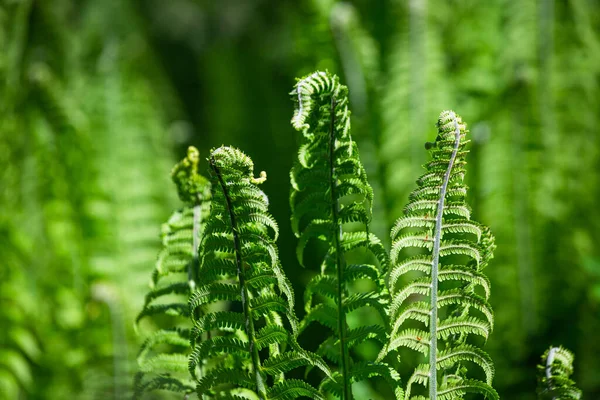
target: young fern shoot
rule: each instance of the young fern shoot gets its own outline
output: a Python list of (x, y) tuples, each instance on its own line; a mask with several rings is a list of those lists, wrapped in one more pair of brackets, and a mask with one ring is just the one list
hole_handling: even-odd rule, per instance
[[(190, 147), (185, 158), (173, 168), (171, 175), (181, 199), (185, 204), (180, 210), (175, 211), (162, 228), (162, 237), (163, 247), (158, 257), (151, 281), (151, 290), (146, 296), (143, 308), (136, 320), (136, 325), (146, 317), (152, 317), (156, 321), (168, 321), (166, 328), (156, 330), (149, 336), (141, 347), (137, 360), (140, 370), (135, 378), (134, 398), (141, 398), (145, 392), (155, 390), (167, 390), (186, 393), (193, 392), (194, 387), (187, 370), (187, 356), (189, 352), (190, 326), (188, 299), (198, 280), (198, 246), (210, 208), (210, 182), (198, 173), (199, 152), (196, 148)], [(169, 354), (163, 349), (173, 349)]]
[[(300, 333), (312, 323), (317, 322), (332, 331), (318, 347), (317, 353), (329, 360), (336, 368), (335, 379), (323, 382), (322, 389), (346, 400), (352, 399), (352, 383), (374, 376), (383, 376), (390, 384), (398, 397), (401, 393), (398, 374), (384, 363), (371, 361), (357, 361), (351, 352), (355, 346), (368, 339), (373, 339), (384, 345), (388, 319), (385, 309), (389, 301), (384, 281), (389, 262), (387, 253), (379, 239), (368, 230), (373, 198), (373, 191), (367, 180), (366, 172), (360, 161), (357, 147), (350, 134), (350, 113), (348, 109), (348, 88), (339, 83), (338, 77), (325, 72), (316, 72), (298, 81), (291, 94), (296, 106), (291, 123), (302, 135), (303, 141), (299, 150), (298, 159), (291, 172), (291, 186), (292, 229), (298, 237), (297, 254), (300, 264), (304, 266), (304, 252), (310, 240), (323, 241), (326, 249), (320, 265), (320, 273), (309, 282), (304, 296), (306, 315), (300, 326)], [(349, 314), (357, 310), (361, 312), (366, 307), (371, 307), (379, 314), (381, 322), (350, 327), (348, 323)], [(361, 247), (374, 263), (351, 264), (346, 261), (348, 253)], [(370, 289), (361, 291), (355, 290), (353, 283), (358, 280), (369, 281)], [(357, 231), (349, 230), (349, 223), (357, 223), (362, 228)]]
[(543, 400), (578, 400), (582, 398), (582, 393), (575, 385), (574, 381), (569, 378), (573, 372), (573, 365), (574, 355), (568, 350), (560, 346), (558, 347), (551, 347), (544, 353), (538, 366), (538, 399)]
[[(275, 242), (278, 235), (278, 226), (269, 213), (267, 196), (256, 186), (267, 179), (263, 171), (258, 179), (253, 177), (253, 164), (250, 158), (237, 149), (222, 147), (212, 151), (209, 160), (211, 180), (213, 189), (211, 211), (201, 243), (201, 278), (190, 300), (190, 311), (194, 324), (191, 336), (193, 351), (189, 359), (189, 371), (196, 379), (196, 390), (200, 398), (230, 398), (291, 399), (304, 396), (316, 399), (322, 398), (316, 389), (301, 380), (284, 378), (287, 372), (301, 366), (316, 366), (329, 373), (328, 368), (317, 356), (301, 349), (296, 343), (297, 321), (294, 311), (294, 294), (290, 283), (282, 271)], [(204, 365), (202, 377), (197, 374), (197, 367)]]
[[(419, 352), (428, 357), (428, 363), (418, 365), (407, 383), (405, 399), (425, 399), (422, 395), (412, 396), (414, 383), (429, 386), (429, 400), (442, 400), (460, 399), (468, 392), (478, 393), (490, 399), (497, 399), (498, 395), (491, 386), (494, 370), (490, 357), (474, 343), (472, 336), (479, 336), (486, 340), (493, 327), (493, 314), (488, 301), (490, 285), (482, 270), (493, 256), (494, 240), (488, 228), (471, 220), (466, 198), (467, 188), (464, 182), (467, 127), (453, 111), (443, 111), (438, 120), (438, 134), (435, 142), (425, 144), (433, 159), (425, 165), (426, 172), (417, 181), (418, 187), (411, 194), (403, 216), (398, 219), (391, 233), (393, 243), (390, 255), (392, 264), (388, 284), (392, 300), (389, 310), (392, 323), (389, 342), (380, 354), (379, 360), (403, 347)], [(480, 365), (486, 381), (469, 378), (466, 363)], [(404, 276), (415, 277), (402, 287), (401, 282)]]

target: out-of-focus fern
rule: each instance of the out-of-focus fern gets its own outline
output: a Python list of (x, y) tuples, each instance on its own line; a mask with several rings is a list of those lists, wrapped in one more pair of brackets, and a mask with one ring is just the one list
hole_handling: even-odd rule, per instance
[[(29, 387), (22, 381), (24, 392), (35, 398), (42, 396), (59, 397), (81, 390), (83, 365), (89, 358), (97, 360), (97, 341), (90, 340), (98, 325), (86, 319), (85, 296), (85, 255), (82, 234), (85, 216), (82, 206), (89, 170), (83, 161), (88, 142), (78, 114), (80, 108), (71, 102), (73, 95), (68, 78), (63, 75), (67, 65), (72, 65), (62, 51), (69, 46), (65, 33), (70, 28), (62, 19), (60, 1), (55, 3), (22, 1), (3, 3), (0, 7), (0, 35), (7, 41), (0, 62), (0, 133), (4, 155), (0, 159), (1, 183), (5, 190), (7, 203), (1, 199), (3, 212), (14, 237), (26, 236), (28, 240), (21, 252), (35, 254), (35, 258), (18, 260), (8, 267), (14, 283), (25, 277), (14, 304), (20, 308), (21, 300), (35, 296), (39, 308), (29, 334), (37, 337), (37, 344), (41, 350), (35, 361), (35, 379)], [(81, 329), (86, 326), (85, 340), (81, 340)], [(15, 320), (14, 329), (18, 329), (19, 323)], [(28, 333), (22, 333), (25, 341)]]
[(384, 163), (387, 176), (379, 177), (386, 188), (385, 208), (391, 218), (401, 212), (402, 202), (398, 202), (397, 198), (404, 198), (410, 191), (411, 187), (410, 183), (419, 172), (419, 166), (425, 161), (421, 146), (422, 138), (429, 129), (428, 118), (435, 118), (444, 104), (453, 104), (452, 89), (452, 80), (444, 79), (445, 67), (445, 56), (439, 30), (439, 25), (431, 22), (432, 10), (442, 7), (441, 3), (424, 2), (417, 0), (392, 3), (389, 10), (397, 28), (395, 33), (389, 41), (389, 47), (384, 53), (382, 80), (378, 97), (381, 116), (381, 145), (379, 156), (380, 162)]
[(35, 309), (36, 301), (28, 289), (27, 272), (20, 267), (24, 264), (30, 262), (29, 257), (23, 252), (23, 238), (14, 237), (16, 230), (1, 224), (0, 229), (0, 234), (2, 265), (0, 269), (0, 301), (2, 308), (0, 315), (0, 324), (3, 328), (0, 332), (0, 385), (1, 391), (0, 398), (7, 399), (13, 399), (22, 398), (24, 394), (30, 393), (34, 382), (34, 366), (39, 360), (41, 353), (40, 343), (35, 331)]
[(380, 97), (382, 87), (380, 80), (382, 76), (380, 43), (375, 40), (370, 31), (365, 28), (363, 16), (360, 10), (348, 2), (336, 2), (330, 10), (330, 19), (331, 29), (339, 55), (340, 63), (346, 83), (349, 89), (349, 100), (352, 105), (354, 137), (361, 148), (361, 161), (369, 174), (369, 179), (374, 191), (378, 193), (378, 201), (373, 206), (373, 218), (370, 225), (370, 229), (377, 234), (386, 236), (393, 222), (389, 216), (388, 197), (389, 186), (383, 183), (388, 175), (386, 162), (381, 162), (383, 146), (381, 142), (382, 136), (382, 131), (380, 102), (374, 100)]
[[(468, 392), (475, 392), (494, 399), (499, 397), (491, 386), (494, 370), (490, 357), (469, 339), (472, 335), (487, 339), (493, 325), (493, 316), (489, 303), (489, 281), (481, 272), (492, 256), (495, 242), (488, 228), (470, 220), (470, 210), (465, 200), (467, 189), (463, 182), (465, 171), (466, 126), (453, 111), (444, 111), (439, 117), (437, 139), (426, 146), (431, 152), (432, 160), (425, 165), (426, 171), (417, 182), (419, 187), (413, 191), (403, 216), (396, 223), (391, 233), (393, 242), (391, 253), (393, 267), (390, 273), (389, 285), (392, 301), (389, 309), (392, 325), (389, 344), (381, 353), (381, 357), (402, 347), (417, 351), (429, 356), (429, 363), (418, 365), (407, 383), (406, 399), (424, 397), (411, 395), (414, 383), (429, 386), (429, 399), (460, 399)], [(465, 362), (479, 364), (485, 375), (485, 382), (468, 377)], [(405, 286), (398, 283), (405, 274), (415, 277)], [(438, 370), (441, 371), (441, 380), (438, 384)], [(414, 249), (422, 249), (416, 255)]]
[[(86, 224), (86, 259), (89, 271), (88, 279), (97, 290), (93, 290), (96, 306), (109, 311), (110, 323), (105, 325), (112, 330), (103, 334), (113, 341), (98, 341), (102, 346), (98, 361), (85, 372), (94, 369), (94, 378), (85, 380), (85, 391), (91, 394), (113, 392), (112, 396), (129, 396), (137, 366), (135, 356), (139, 343), (131, 324), (143, 305), (144, 296), (148, 289), (148, 266), (153, 264), (161, 243), (156, 240), (160, 225), (176, 206), (174, 191), (165, 190), (169, 185), (168, 171), (174, 162), (171, 150), (172, 143), (167, 135), (169, 123), (164, 100), (156, 95), (161, 92), (161, 78), (156, 73), (151, 51), (140, 30), (135, 11), (131, 2), (88, 2), (79, 15), (80, 26), (85, 27), (79, 34), (73, 46), (81, 67), (73, 73), (74, 88), (89, 122), (88, 130), (95, 133), (92, 145), (86, 152), (85, 165), (91, 170), (84, 205), (88, 220)], [(158, 317), (160, 327), (169, 326), (169, 322)]]
[(551, 347), (541, 356), (541, 363), (537, 366), (538, 372), (538, 399), (543, 400), (577, 400), (581, 399), (582, 393), (575, 385), (574, 381), (569, 378), (573, 372), (573, 364), (574, 356), (570, 351), (562, 347)]
[(195, 390), (187, 370), (187, 357), (190, 345), (190, 320), (188, 303), (189, 297), (198, 280), (199, 266), (198, 248), (210, 207), (210, 182), (198, 173), (199, 154), (196, 148), (190, 147), (186, 158), (176, 165), (171, 174), (176, 186), (181, 200), (185, 203), (184, 207), (176, 211), (163, 226), (162, 231), (163, 247), (158, 257), (151, 284), (151, 291), (147, 294), (144, 306), (137, 318), (136, 323), (145, 317), (150, 317), (166, 328), (156, 330), (147, 338), (140, 350), (138, 357), (139, 372), (136, 376), (134, 397), (139, 397), (146, 391), (163, 389), (189, 393)]
[[(302, 366), (318, 366), (328, 374), (328, 368), (318, 357), (303, 350), (296, 344), (297, 320), (294, 311), (294, 293), (281, 268), (275, 243), (278, 235), (278, 226), (268, 212), (267, 196), (256, 186), (267, 179), (264, 171), (259, 178), (253, 178), (253, 164), (250, 158), (235, 148), (222, 147), (212, 152), (209, 160), (213, 192), (210, 216), (207, 221), (201, 244), (201, 265), (198, 286), (190, 300), (190, 310), (194, 323), (191, 338), (194, 349), (189, 359), (189, 371), (197, 380), (197, 392), (200, 398), (241, 398), (242, 394), (250, 392), (262, 399), (291, 399), (303, 396), (318, 399), (322, 397), (316, 389), (301, 380), (285, 379), (285, 373)], [(220, 304), (233, 306), (233, 311), (215, 310), (215, 306)]]
[(330, 20), (331, 28), (339, 54), (342, 68), (350, 89), (349, 96), (353, 106), (354, 114), (364, 114), (368, 105), (368, 96), (367, 92), (377, 84), (379, 68), (379, 50), (377, 44), (362, 25), (358, 12), (352, 4), (344, 2), (334, 3), (330, 12)]
[[(368, 182), (365, 170), (360, 161), (357, 147), (350, 134), (350, 117), (347, 88), (339, 83), (337, 76), (324, 72), (316, 72), (298, 81), (291, 94), (297, 106), (291, 124), (304, 135), (296, 163), (291, 172), (291, 185), (292, 228), (298, 237), (297, 256), (303, 266), (305, 249), (311, 240), (323, 241), (326, 247), (325, 255), (318, 260), (321, 272), (309, 282), (304, 296), (306, 315), (300, 326), (301, 332), (315, 321), (332, 331), (319, 345), (317, 352), (331, 361), (337, 368), (335, 380), (325, 380), (323, 389), (345, 399), (352, 399), (352, 383), (377, 375), (385, 377), (399, 396), (398, 375), (384, 363), (362, 360), (350, 352), (362, 342), (371, 338), (383, 344), (388, 320), (385, 310), (388, 300), (384, 279), (388, 266), (388, 255), (380, 241), (368, 228), (374, 192)], [(348, 325), (348, 316), (355, 311), (360, 313), (366, 307), (371, 307), (380, 317), (377, 323), (366, 325), (362, 320), (357, 327)], [(370, 254), (374, 263), (352, 264), (346, 261), (349, 253), (358, 249)], [(358, 279), (368, 283), (360, 289), (355, 283)], [(354, 232), (349, 227), (353, 222), (360, 229)]]
[(23, 244), (23, 223), (13, 216), (21, 214), (19, 190), (21, 186), (23, 160), (29, 158), (21, 153), (27, 146), (27, 136), (21, 134), (24, 124), (23, 120), (17, 112), (21, 103), (17, 99), (21, 86), (16, 82), (20, 79), (21, 67), (21, 58), (27, 42), (26, 38), (29, 27), (27, 22), (31, 6), (30, 2), (10, 4), (3, 2), (0, 6), (0, 46), (3, 50), (0, 56), (0, 185), (3, 189), (0, 193), (0, 302), (0, 327), (0, 399), (15, 399), (31, 393), (33, 388), (34, 363), (39, 362), (40, 353), (40, 344), (36, 336), (36, 329), (40, 325), (35, 317), (35, 300), (32, 295), (31, 288), (34, 284), (33, 279), (29, 278), (26, 266), (31, 265), (32, 259), (25, 254), (33, 241), (33, 237)]

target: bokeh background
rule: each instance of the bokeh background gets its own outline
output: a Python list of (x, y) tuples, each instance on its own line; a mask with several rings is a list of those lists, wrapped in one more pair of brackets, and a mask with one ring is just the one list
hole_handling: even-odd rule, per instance
[(269, 177), (264, 187), (283, 232), (278, 242), (282, 261), (300, 296), (308, 274), (295, 262), (295, 240), (289, 227), (289, 173), (299, 139), (289, 124), (293, 109), (289, 95), (296, 78), (321, 68), (338, 74), (350, 88), (353, 132), (376, 194), (373, 230), (389, 243), (388, 230), (401, 211), (428, 155), (422, 144), (435, 137), (435, 122), (441, 109), (455, 109), (470, 126), (472, 141), (467, 176), (475, 219), (489, 225), (497, 238), (496, 256), (488, 269), (497, 326), (486, 346), (496, 364), (495, 386), (503, 399), (535, 399), (535, 365), (549, 344), (562, 344), (576, 353), (575, 378), (587, 399), (600, 399), (600, 6), (597, 0), (361, 0), (342, 2), (330, 0), (0, 0), (0, 399), (125, 399), (130, 395), (135, 356), (141, 340), (133, 330), (133, 320), (142, 303), (159, 246), (160, 225), (179, 204), (169, 177), (170, 168), (192, 143), (206, 156), (211, 147), (227, 144), (242, 148)]

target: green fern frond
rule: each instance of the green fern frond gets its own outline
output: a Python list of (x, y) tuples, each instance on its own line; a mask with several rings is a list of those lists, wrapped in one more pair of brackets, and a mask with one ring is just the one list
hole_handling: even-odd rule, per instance
[(34, 364), (40, 361), (42, 352), (36, 329), (36, 306), (38, 302), (29, 290), (22, 290), (27, 287), (27, 271), (19, 267), (31, 262), (26, 255), (26, 249), (23, 245), (21, 238), (14, 234), (14, 228), (0, 220), (0, 241), (2, 245), (2, 268), (0, 272), (0, 300), (3, 305), (0, 315), (0, 323), (3, 328), (0, 334), (0, 387), (5, 398), (18, 398), (30, 392), (32, 387), (35, 383)]
[(582, 394), (581, 390), (577, 388), (575, 382), (569, 378), (573, 372), (573, 367), (574, 355), (568, 350), (560, 346), (558, 347), (551, 347), (541, 356), (541, 363), (537, 365), (538, 375), (538, 386), (537, 390), (538, 398), (542, 400), (547, 399), (568, 399), (577, 400), (582, 398)]
[[(425, 144), (433, 159), (425, 165), (426, 172), (417, 181), (418, 187), (411, 194), (403, 216), (399, 218), (391, 232), (393, 242), (390, 257), (393, 265), (388, 282), (392, 300), (389, 309), (391, 318), (390, 341), (380, 354), (379, 359), (403, 347), (429, 355), (429, 363), (417, 367), (408, 382), (406, 399), (411, 398), (412, 385), (416, 383), (429, 387), (429, 399), (458, 399), (468, 392), (480, 393), (490, 398), (498, 398), (491, 386), (494, 373), (493, 364), (487, 354), (469, 342), (472, 335), (487, 339), (493, 327), (494, 317), (488, 301), (490, 289), (489, 281), (481, 272), (493, 256), (494, 240), (488, 228), (470, 219), (470, 209), (466, 202), (467, 187), (463, 182), (465, 171), (466, 126), (453, 111), (443, 111), (438, 119), (438, 134), (435, 142)], [(486, 377), (484, 382), (467, 378), (466, 361), (481, 367)], [(407, 275), (411, 279), (403, 286), (403, 281)]]
[[(319, 273), (308, 283), (305, 294), (305, 308), (307, 313), (301, 324), (301, 331), (315, 321), (330, 329), (331, 333), (319, 344), (318, 353), (327, 358), (337, 369), (336, 378), (321, 388), (345, 399), (352, 399), (351, 383), (377, 375), (385, 377), (394, 374), (385, 363), (375, 362), (369, 373), (352, 372), (360, 360), (351, 353), (359, 341), (354, 337), (379, 338), (380, 329), (371, 327), (361, 330), (350, 330), (348, 324), (349, 313), (371, 307), (381, 315), (377, 322), (384, 330), (388, 320), (385, 309), (389, 300), (384, 282), (389, 262), (388, 255), (380, 240), (368, 230), (374, 194), (359, 156), (358, 149), (350, 134), (350, 112), (348, 108), (348, 88), (340, 84), (337, 76), (319, 71), (299, 80), (291, 94), (296, 106), (291, 122), (294, 128), (302, 133), (303, 141), (300, 147), (297, 161), (291, 172), (292, 191), (290, 196), (292, 229), (298, 237), (297, 256), (301, 265), (305, 264), (304, 255), (311, 241), (322, 241), (328, 248), (322, 259)], [(374, 264), (350, 264), (347, 260), (349, 253), (362, 248), (363, 254), (375, 260)], [(358, 279), (369, 280), (371, 286), (368, 290), (357, 292), (353, 282)], [(393, 390), (397, 389), (398, 381), (391, 379)]]
[(152, 333), (143, 344), (137, 358), (140, 372), (136, 375), (134, 398), (140, 398), (145, 391), (158, 390), (168, 390), (188, 393), (193, 392), (194, 386), (189, 378), (187, 356), (190, 346), (189, 311), (188, 300), (192, 291), (197, 284), (199, 263), (198, 250), (200, 239), (203, 235), (204, 224), (209, 212), (210, 202), (210, 184), (207, 179), (198, 174), (199, 155), (197, 149), (190, 147), (186, 157), (173, 168), (171, 175), (181, 199), (186, 205), (180, 210), (175, 212), (162, 228), (163, 247), (158, 257), (151, 281), (151, 290), (146, 296), (143, 308), (136, 319), (136, 326), (144, 318), (151, 317), (155, 320), (167, 318), (167, 326)]
[[(290, 283), (282, 271), (275, 242), (278, 235), (277, 224), (268, 212), (267, 196), (257, 186), (267, 178), (263, 171), (258, 179), (253, 177), (254, 167), (250, 158), (236, 148), (222, 147), (212, 151), (209, 160), (213, 193), (210, 213), (201, 244), (201, 263), (199, 284), (189, 300), (190, 311), (194, 324), (191, 336), (193, 351), (189, 358), (189, 371), (196, 379), (196, 390), (201, 397), (222, 398), (223, 394), (232, 395), (239, 389), (249, 390), (262, 399), (291, 399), (303, 396), (319, 397), (317, 390), (309, 385), (298, 381), (284, 379), (286, 373), (300, 367), (318, 367), (328, 374), (328, 369), (319, 357), (300, 348), (296, 341), (298, 323), (294, 311), (294, 294)], [(222, 311), (223, 307), (231, 307), (242, 311)]]

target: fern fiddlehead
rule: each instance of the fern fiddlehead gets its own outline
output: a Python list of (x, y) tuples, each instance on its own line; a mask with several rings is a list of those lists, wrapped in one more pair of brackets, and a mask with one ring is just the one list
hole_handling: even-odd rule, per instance
[(582, 393), (575, 385), (574, 381), (569, 378), (573, 372), (573, 365), (574, 355), (568, 350), (560, 346), (558, 347), (551, 347), (545, 352), (541, 358), (541, 362), (538, 366), (538, 398), (541, 400), (576, 400), (581, 399)]
[[(369, 361), (354, 362), (350, 352), (356, 345), (367, 339), (374, 339), (382, 344), (385, 340), (387, 295), (383, 278), (388, 268), (388, 256), (379, 239), (368, 230), (373, 194), (363, 166), (360, 161), (356, 144), (351, 138), (347, 88), (339, 83), (338, 77), (325, 72), (316, 72), (298, 81), (291, 95), (296, 104), (292, 126), (303, 134), (303, 142), (299, 150), (298, 160), (291, 172), (292, 189), (290, 199), (292, 210), (292, 228), (298, 237), (297, 254), (300, 264), (304, 265), (304, 252), (310, 240), (324, 241), (328, 249), (322, 260), (321, 272), (310, 281), (305, 292), (305, 308), (307, 313), (300, 327), (301, 331), (314, 321), (332, 330), (332, 334), (321, 343), (317, 351), (337, 366), (336, 381), (324, 381), (323, 388), (347, 400), (352, 398), (351, 384), (372, 376), (383, 376), (391, 385), (395, 391), (399, 390), (397, 374), (384, 363)], [(373, 307), (380, 316), (379, 322), (371, 325), (362, 324), (350, 330), (348, 315), (354, 311), (362, 312), (364, 307)], [(347, 262), (348, 252), (364, 247), (373, 263), (352, 264)], [(369, 290), (357, 291), (352, 284), (359, 279), (369, 280)], [(349, 223), (360, 223), (361, 231), (351, 232), (348, 228)]]
[[(187, 356), (189, 345), (189, 313), (188, 300), (198, 278), (198, 248), (204, 225), (210, 209), (210, 182), (198, 173), (199, 152), (196, 148), (190, 146), (186, 157), (174, 167), (171, 174), (180, 198), (186, 205), (180, 210), (176, 211), (162, 229), (163, 247), (159, 255), (152, 277), (151, 290), (146, 296), (144, 307), (136, 319), (136, 324), (145, 317), (165, 318), (174, 317), (173, 326), (153, 332), (142, 345), (138, 357), (140, 371), (135, 378), (135, 397), (141, 396), (144, 392), (158, 389), (189, 393), (195, 389), (187, 374)], [(162, 352), (158, 349), (166, 347), (173, 348), (173, 353)], [(150, 379), (144, 379), (145, 374), (152, 374)], [(178, 298), (172, 301), (174, 295)]]
[[(201, 281), (190, 299), (190, 309), (194, 324), (191, 338), (194, 349), (189, 359), (190, 373), (197, 378), (197, 392), (199, 396), (227, 398), (250, 391), (262, 399), (290, 399), (302, 396), (321, 398), (317, 390), (303, 381), (285, 378), (284, 374), (300, 366), (319, 366), (327, 373), (327, 368), (319, 358), (301, 349), (296, 342), (297, 320), (293, 311), (294, 301), (292, 286), (281, 270), (275, 241), (278, 235), (278, 226), (268, 212), (267, 196), (256, 186), (267, 178), (263, 171), (258, 179), (253, 177), (253, 164), (250, 158), (237, 149), (222, 146), (212, 152), (209, 160), (213, 194), (210, 215), (201, 244)], [(231, 306), (242, 311), (222, 311), (213, 304)], [(208, 366), (202, 377), (197, 377), (196, 369), (202, 363)], [(197, 341), (202, 334), (208, 334), (206, 340)]]
[[(491, 386), (494, 370), (490, 357), (475, 345), (469, 343), (469, 336), (481, 336), (486, 340), (493, 326), (493, 316), (489, 302), (489, 281), (481, 272), (493, 255), (494, 241), (489, 229), (471, 220), (469, 208), (465, 200), (467, 189), (463, 182), (465, 170), (466, 125), (453, 111), (444, 111), (438, 119), (438, 134), (435, 142), (426, 144), (433, 158), (425, 165), (426, 171), (417, 182), (419, 186), (411, 194), (403, 216), (398, 219), (391, 233), (393, 243), (391, 253), (392, 266), (388, 284), (392, 299), (389, 310), (392, 324), (389, 343), (380, 354), (380, 358), (403, 347), (420, 352), (429, 357), (429, 363), (418, 365), (407, 384), (406, 399), (411, 399), (412, 385), (416, 383), (429, 386), (429, 399), (459, 399), (467, 392), (479, 393), (489, 398), (499, 398)], [(466, 377), (465, 360), (480, 365), (487, 380), (483, 382)], [(402, 287), (398, 282), (406, 274), (421, 275)], [(442, 370), (442, 381), (438, 383), (438, 370)], [(427, 303), (423, 296), (430, 297)], [(411, 323), (421, 327), (415, 329)], [(421, 326), (429, 327), (427, 332)]]

